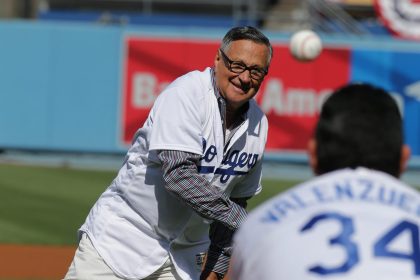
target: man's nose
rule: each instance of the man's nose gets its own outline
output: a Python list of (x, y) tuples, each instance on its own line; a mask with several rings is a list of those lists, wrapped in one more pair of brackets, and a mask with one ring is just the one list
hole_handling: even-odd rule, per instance
[(239, 77), (241, 81), (241, 82), (246, 83), (250, 83), (251, 81), (251, 75), (250, 70), (246, 69), (248, 70), (246, 70), (239, 75)]

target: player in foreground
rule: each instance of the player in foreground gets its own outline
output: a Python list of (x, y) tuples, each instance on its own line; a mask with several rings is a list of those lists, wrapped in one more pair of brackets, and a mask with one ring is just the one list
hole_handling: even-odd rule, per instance
[[(268, 39), (257, 29), (250, 27), (232, 28), (225, 36), (215, 56), (214, 67), (206, 69), (202, 72), (194, 71), (178, 78), (162, 92), (156, 101), (143, 127), (139, 129), (127, 154), (126, 159), (116, 178), (95, 204), (81, 228), (79, 246), (65, 279), (221, 279), (227, 270), (230, 257), (232, 235), (246, 217), (246, 200), (261, 190), (261, 163), (266, 141), (268, 121), (253, 99), (267, 73), (272, 55), (272, 48)], [(202, 264), (204, 252), (208, 252), (206, 264)]]
[(419, 238), (420, 216), (420, 193), (401, 182), (398, 178), (405, 168), (410, 152), (408, 147), (403, 144), (402, 120), (396, 104), (390, 95), (382, 90), (369, 85), (355, 84), (338, 89), (324, 104), (316, 130), (314, 139), (310, 141), (309, 148), (310, 163), (317, 177), (269, 200), (253, 211), (234, 237), (233, 256), (229, 275), (231, 280), (279, 279), (296, 280), (326, 279), (357, 280), (366, 279), (397, 280), (420, 279), (420, 251)]

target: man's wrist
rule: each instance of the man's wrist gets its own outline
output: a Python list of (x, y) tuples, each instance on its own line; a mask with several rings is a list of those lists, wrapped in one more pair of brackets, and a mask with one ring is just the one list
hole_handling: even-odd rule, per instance
[(208, 279), (211, 274), (213, 274), (214, 275), (210, 277), (210, 279), (214, 279), (214, 276), (216, 276), (217, 280), (222, 280), (224, 277), (225, 273), (221, 273), (213, 271), (205, 270), (204, 270), (201, 275), (200, 280)]
[(230, 248), (219, 248), (212, 246), (211, 245), (207, 254), (205, 266), (205, 270), (212, 271), (216, 273), (220, 274), (223, 276), (227, 272), (230, 260)]
[(218, 280), (222, 280), (224, 278), (224, 274), (226, 273), (221, 273), (215, 272), (216, 275)]

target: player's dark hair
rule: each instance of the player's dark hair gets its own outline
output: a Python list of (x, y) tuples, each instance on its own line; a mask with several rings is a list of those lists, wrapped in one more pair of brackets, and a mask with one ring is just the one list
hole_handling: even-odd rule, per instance
[(222, 40), (221, 47), (222, 51), (226, 51), (230, 45), (233, 41), (242, 40), (250, 40), (256, 43), (262, 44), (266, 45), (269, 49), (269, 59), (268, 64), (269, 64), (273, 55), (273, 50), (270, 42), (268, 38), (260, 31), (256, 28), (251, 26), (243, 26), (239, 27), (235, 27), (229, 30), (226, 34)]
[(366, 84), (351, 84), (338, 89), (327, 99), (322, 108), (319, 121), (316, 129), (315, 136), (317, 143), (317, 151), (318, 162), (316, 173), (321, 174), (343, 168), (355, 168), (360, 166), (385, 172), (398, 178), (400, 171), (401, 150), (403, 143), (403, 132), (401, 115), (394, 99), (385, 90)]

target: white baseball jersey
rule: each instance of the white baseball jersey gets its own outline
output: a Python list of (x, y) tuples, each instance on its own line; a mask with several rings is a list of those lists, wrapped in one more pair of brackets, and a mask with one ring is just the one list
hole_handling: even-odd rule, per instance
[(233, 137), (224, 154), (224, 138), (221, 118), (211, 78), (211, 71), (209, 67), (204, 72), (193, 71), (177, 79), (165, 89), (157, 99), (143, 127), (138, 131), (124, 163), (116, 178), (95, 204), (80, 231), (87, 232), (99, 254), (119, 277), (141, 279), (157, 270), (170, 256), (180, 276), (184, 279), (198, 279), (200, 270), (196, 263), (196, 257), (207, 250), (209, 244), (208, 237), (208, 228), (209, 222), (200, 217), (189, 207), (173, 196), (165, 189), (160, 162), (157, 157), (157, 150), (179, 150), (202, 155), (200, 172), (206, 179), (232, 197), (248, 197), (260, 192), (261, 164), (267, 133), (267, 119), (252, 99), (245, 121)]
[(397, 280), (420, 279), (420, 247), (419, 243), (420, 211), (420, 193), (387, 174), (362, 168), (340, 170), (315, 178), (271, 199), (253, 211), (249, 215), (234, 237), (234, 244), (232, 260), (232, 280), (265, 279), (310, 280), (314, 279), (343, 280)]

